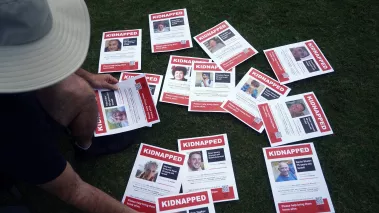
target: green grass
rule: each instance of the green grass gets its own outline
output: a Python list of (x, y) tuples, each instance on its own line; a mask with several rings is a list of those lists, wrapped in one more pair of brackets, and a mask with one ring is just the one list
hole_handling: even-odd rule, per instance
[[(274, 75), (262, 52), (265, 49), (309, 39), (315, 40), (335, 70), (334, 73), (296, 82), (289, 85), (292, 89), (290, 95), (314, 91), (322, 105), (334, 131), (334, 135), (312, 140), (315, 144), (334, 205), (337, 212), (376, 212), (379, 207), (378, 151), (379, 147), (378, 119), (379, 115), (378, 85), (379, 81), (379, 48), (378, 36), (379, 4), (377, 0), (345, 1), (320, 0), (310, 1), (257, 0), (211, 1), (190, 0), (186, 1), (162, 0), (151, 1), (123, 0), (87, 0), (92, 20), (92, 30), (91, 45), (84, 68), (97, 73), (101, 35), (103, 31), (143, 28), (142, 71), (164, 75), (170, 54), (200, 57), (207, 56), (195, 42), (194, 48), (178, 52), (151, 54), (148, 24), (148, 14), (187, 7), (192, 35), (196, 35), (224, 20), (228, 20), (260, 53), (251, 59), (237, 67), (237, 82), (241, 79), (248, 69), (252, 66), (273, 77)], [(182, 138), (227, 133), (229, 138), (232, 157), (240, 199), (239, 201), (216, 204), (216, 212), (275, 212), (273, 200), (261, 148), (269, 146), (268, 140), (265, 134), (258, 134), (230, 115), (218, 114), (189, 113), (185, 107), (159, 103), (158, 108), (162, 123), (141, 130), (141, 142), (176, 150), (178, 138)], [(136, 156), (137, 144), (121, 153), (84, 162), (76, 161), (73, 157), (73, 149), (67, 145), (63, 145), (64, 153), (84, 180), (121, 200)], [(44, 213), (57, 213), (80, 212), (32, 186), (21, 184), (19, 186), (27, 204), (33, 212)], [(0, 205), (17, 203), (12, 199), (0, 195)]]

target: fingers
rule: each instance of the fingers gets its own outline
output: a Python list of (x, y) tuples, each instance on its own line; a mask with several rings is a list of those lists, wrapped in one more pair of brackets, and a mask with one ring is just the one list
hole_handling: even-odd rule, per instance
[(118, 80), (111, 75), (108, 74), (107, 77), (107, 82), (111, 84), (115, 84), (118, 83)]
[(104, 83), (102, 87), (105, 89), (116, 90), (120, 89), (119, 88), (117, 84)]

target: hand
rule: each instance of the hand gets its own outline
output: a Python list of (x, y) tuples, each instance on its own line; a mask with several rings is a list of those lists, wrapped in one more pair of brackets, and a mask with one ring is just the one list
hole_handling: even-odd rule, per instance
[(105, 89), (118, 90), (118, 86), (116, 85), (118, 82), (118, 80), (111, 75), (109, 74), (95, 74), (90, 77), (89, 82), (92, 87), (96, 89)]

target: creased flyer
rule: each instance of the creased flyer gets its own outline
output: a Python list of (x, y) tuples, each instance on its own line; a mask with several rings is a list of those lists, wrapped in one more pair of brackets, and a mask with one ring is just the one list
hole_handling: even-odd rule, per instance
[(187, 159), (186, 155), (180, 153), (141, 143), (126, 189), (122, 201), (122, 203), (139, 212), (152, 213), (156, 213), (156, 198), (159, 197), (169, 195), (174, 195), (179, 193), (182, 179), (184, 174), (183, 172), (185, 163)]
[(333, 69), (315, 42), (312, 40), (302, 42), (296, 43), (278, 47), (272, 49), (264, 50), (264, 52), (277, 78), (281, 84), (285, 84), (300, 80), (311, 77), (328, 73), (335, 71)]
[(274, 199), (277, 213), (308, 213), (331, 212), (335, 212), (317, 154), (315, 149), (313, 143), (307, 143), (298, 145), (275, 147), (277, 148), (263, 148), (264, 156)]
[(115, 72), (132, 71), (141, 70), (141, 51), (142, 29), (137, 29), (135, 30), (129, 30), (106, 32), (103, 33), (102, 43), (100, 53), (99, 66), (98, 73), (106, 73)]
[(322, 108), (314, 93), (307, 93), (285, 97), (285, 98), (264, 103), (258, 104), (259, 111), (265, 127), (271, 146), (277, 146), (308, 139), (333, 134), (332, 129)]
[(95, 137), (116, 134), (140, 128), (160, 122), (159, 116), (157, 111), (146, 79), (144, 75), (139, 75), (122, 82), (118, 83), (119, 89), (115, 91), (111, 90), (97, 90), (95, 91), (99, 115), (98, 118), (98, 123), (94, 133)]
[(202, 48), (219, 67), (224, 71), (230, 70), (259, 52), (245, 40), (227, 21), (224, 21), (219, 24), (204, 32), (194, 37), (197, 42)]
[[(157, 105), (159, 94), (163, 80), (163, 76), (162, 75), (154, 74), (150, 74), (146, 73), (145, 76), (152, 96), (154, 101), (154, 104)], [(132, 77), (134, 77), (144, 73), (138, 73), (123, 72), (120, 76), (120, 80), (118, 81), (124, 81)]]
[(191, 78), (192, 64), (194, 62), (211, 62), (211, 59), (199, 58), (179, 56), (171, 55), (169, 61), (163, 85), (162, 92), (160, 98), (160, 102), (164, 102), (179, 105), (188, 106), (189, 102), (190, 82)]
[(216, 63), (212, 62), (204, 63), (206, 62), (194, 62), (192, 66), (192, 72), (190, 85), (189, 106), (188, 110), (194, 112), (226, 112), (221, 106), (221, 105), (231, 90), (233, 90), (235, 86), (235, 68), (234, 68), (227, 72), (223, 71), (218, 67)]
[(231, 91), (221, 107), (238, 119), (253, 129), (261, 133), (264, 128), (258, 109), (257, 104), (264, 101), (278, 99), (287, 96), (291, 89), (286, 86), (282, 85), (277, 81), (268, 76), (254, 68), (251, 68), (245, 75), (233, 90)]
[(238, 195), (229, 146), (226, 133), (221, 135), (218, 135), (192, 138), (182, 139), (178, 139), (179, 152), (188, 154), (188, 160), (184, 166), (185, 173), (182, 181), (183, 193), (194, 192), (210, 189), (211, 191), (214, 202), (220, 202), (238, 200)]
[(157, 213), (215, 213), (215, 210), (212, 197), (210, 189), (205, 191), (202, 191), (176, 195), (166, 196), (160, 197), (156, 199), (156, 205)]
[(183, 49), (192, 48), (192, 42), (188, 19), (187, 10), (185, 9), (179, 9), (170, 11), (152, 14), (149, 15), (149, 19), (150, 33), (152, 53), (173, 51)]

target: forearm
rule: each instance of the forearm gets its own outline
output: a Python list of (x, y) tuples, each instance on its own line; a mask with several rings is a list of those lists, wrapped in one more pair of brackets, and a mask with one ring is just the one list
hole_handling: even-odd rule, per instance
[(74, 73), (77, 75), (78, 75), (84, 79), (89, 82), (94, 74), (91, 73), (81, 68), (79, 69)]
[(73, 199), (69, 199), (68, 202), (72, 205), (80, 209), (85, 212), (92, 213), (129, 213), (136, 212), (129, 208), (100, 190), (82, 181), (82, 182), (76, 191), (77, 191)]

